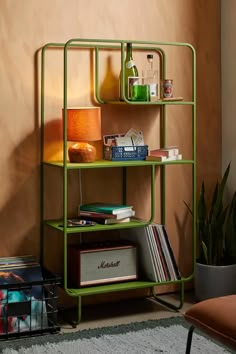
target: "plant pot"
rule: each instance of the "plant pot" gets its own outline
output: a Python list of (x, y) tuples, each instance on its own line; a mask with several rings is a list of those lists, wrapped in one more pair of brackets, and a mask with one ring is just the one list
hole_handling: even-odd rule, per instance
[(224, 266), (217, 266), (207, 265), (199, 263), (196, 263), (196, 269), (194, 283), (195, 281), (195, 301), (202, 301), (211, 298), (228, 295), (236, 294), (236, 264)]

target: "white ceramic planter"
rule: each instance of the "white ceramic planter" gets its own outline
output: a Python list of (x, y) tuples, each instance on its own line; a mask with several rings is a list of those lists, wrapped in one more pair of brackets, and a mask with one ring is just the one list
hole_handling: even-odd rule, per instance
[(196, 263), (195, 284), (195, 301), (201, 301), (210, 298), (228, 295), (236, 294), (236, 264), (232, 265), (224, 266), (213, 266)]

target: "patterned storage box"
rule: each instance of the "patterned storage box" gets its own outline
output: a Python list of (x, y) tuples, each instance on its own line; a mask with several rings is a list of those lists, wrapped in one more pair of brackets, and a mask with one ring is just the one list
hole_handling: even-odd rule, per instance
[(148, 154), (148, 145), (130, 146), (112, 146), (104, 145), (103, 154), (105, 160), (119, 161), (140, 160), (145, 160), (145, 158)]

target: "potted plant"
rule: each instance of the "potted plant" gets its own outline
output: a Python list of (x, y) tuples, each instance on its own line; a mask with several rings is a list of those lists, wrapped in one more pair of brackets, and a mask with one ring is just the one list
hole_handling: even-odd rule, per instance
[[(195, 284), (195, 296), (197, 301), (201, 301), (210, 298), (236, 293), (236, 191), (229, 204), (225, 206), (224, 199), (224, 193), (230, 169), (230, 163), (224, 173), (222, 180), (216, 184), (210, 205), (207, 207), (205, 196), (205, 186), (203, 181), (202, 183), (197, 208), (197, 235), (199, 250), (198, 257), (196, 261)], [(187, 204), (185, 203), (189, 211), (192, 212)]]

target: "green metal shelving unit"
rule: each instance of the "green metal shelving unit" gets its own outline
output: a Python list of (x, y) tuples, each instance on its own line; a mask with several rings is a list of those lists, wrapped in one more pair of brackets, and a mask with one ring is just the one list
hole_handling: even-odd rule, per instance
[[(47, 227), (53, 228), (62, 234), (64, 247), (64, 282), (63, 286), (66, 293), (70, 296), (76, 297), (78, 301), (78, 305), (77, 318), (74, 323), (79, 323), (81, 319), (81, 298), (85, 296), (118, 291), (124, 291), (141, 288), (151, 288), (153, 296), (158, 302), (175, 310), (179, 310), (182, 306), (184, 301), (184, 284), (192, 279), (195, 271), (196, 241), (196, 129), (196, 54), (194, 48), (189, 43), (169, 42), (156, 42), (121, 40), (89, 39), (74, 38), (64, 43), (48, 43), (42, 48), (41, 65), (41, 168), (41, 262), (44, 263), (44, 239)], [(162, 222), (165, 223), (166, 195), (165, 169), (167, 165), (183, 165), (186, 164), (192, 166), (192, 190), (193, 200), (192, 205), (193, 215), (192, 232), (193, 236), (192, 259), (192, 272), (188, 277), (184, 277), (177, 281), (161, 282), (157, 283), (149, 281), (134, 281), (74, 289), (68, 288), (67, 279), (67, 253), (68, 239), (71, 234), (86, 232), (146, 226), (152, 222), (155, 214), (155, 179), (157, 167), (161, 172), (161, 179), (162, 183), (161, 194)], [(164, 147), (166, 139), (166, 107), (170, 105), (183, 105), (192, 107), (192, 158), (188, 160), (172, 161), (167, 162), (145, 161), (122, 161), (116, 162), (103, 160), (88, 164), (84, 163), (69, 163), (67, 160), (67, 141), (66, 137), (67, 125), (67, 92), (68, 80), (67, 76), (68, 66), (68, 50), (72, 48), (78, 50), (87, 48), (94, 51), (95, 61), (95, 96), (98, 103), (103, 104), (155, 105), (160, 107), (161, 111), (161, 124), (162, 128), (161, 141)], [(99, 225), (83, 228), (65, 228), (58, 225), (66, 225), (67, 219), (67, 193), (68, 171), (73, 170), (113, 168), (118, 167), (123, 170), (123, 202), (126, 198), (126, 168), (148, 167), (150, 171), (151, 199), (151, 212), (150, 219), (145, 221), (131, 221), (131, 223), (107, 225)], [(100, 97), (99, 84), (99, 72), (100, 50), (109, 49), (119, 50), (121, 58), (121, 89), (124, 94), (124, 62), (125, 44), (132, 41), (134, 50), (151, 51), (156, 51), (159, 56), (162, 63), (161, 68), (161, 78), (165, 78), (166, 68), (166, 57), (164, 49), (167, 46), (185, 47), (192, 51), (192, 97), (191, 101), (174, 101), (166, 102), (162, 101), (152, 102), (131, 102), (125, 97), (124, 102), (116, 101), (105, 101)], [(59, 48), (63, 50), (64, 56), (63, 64), (64, 68), (63, 109), (64, 107), (63, 157), (63, 161), (56, 161), (50, 162), (44, 161), (44, 135), (45, 113), (45, 80), (46, 52), (51, 49)], [(44, 169), (46, 165), (63, 170), (63, 220), (44, 220)], [(157, 297), (154, 287), (168, 284), (180, 284), (180, 299), (178, 306), (168, 303)]]

